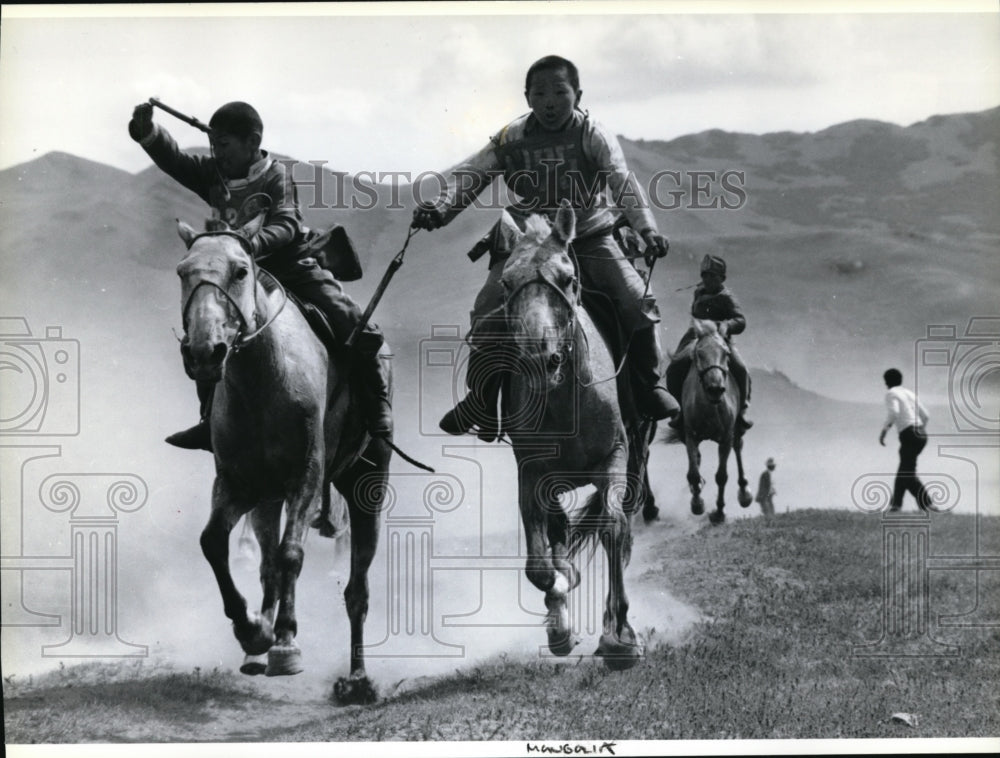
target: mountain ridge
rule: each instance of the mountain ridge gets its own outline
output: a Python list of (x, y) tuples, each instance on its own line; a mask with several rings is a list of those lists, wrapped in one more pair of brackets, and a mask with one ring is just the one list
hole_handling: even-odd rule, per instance
[[(935, 116), (905, 128), (861, 118), (814, 133), (777, 132), (750, 136), (713, 129), (667, 142), (621, 141), (630, 167), (646, 185), (660, 172), (673, 171), (681, 178), (678, 207), (652, 207), (657, 222), (671, 240), (671, 255), (656, 267), (653, 284), (661, 310), (664, 348), (672, 348), (687, 325), (691, 284), (697, 281), (699, 259), (708, 252), (725, 257), (730, 267), (729, 285), (745, 307), (749, 326), (738, 342), (750, 365), (779, 368), (802, 386), (831, 396), (861, 380), (870, 364), (913, 362), (913, 345), (932, 324), (958, 324), (958, 334), (969, 316), (993, 312), (1000, 271), (996, 265), (1000, 239), (1000, 107), (978, 113)], [(133, 174), (57, 151), (0, 172), (3, 292), (10, 303), (24, 301), (10, 292), (19, 286), (37, 294), (37, 305), (80, 299), (79, 283), (136, 282), (115, 292), (117, 312), (130, 313), (137, 305), (129, 300), (139, 288), (173, 309), (175, 282), (170, 275), (183, 249), (174, 231), (178, 217), (197, 227), (209, 213), (201, 200), (152, 166)], [(374, 317), (398, 345), (428, 337), (435, 323), (467, 328), (469, 308), (485, 276), (485, 264), (469, 264), (465, 254), (496, 220), (499, 208), (470, 208), (443, 230), (414, 236), (406, 260)], [(315, 228), (341, 223), (355, 241), (366, 275), (345, 288), (363, 306), (405, 239), (414, 201), (406, 186), (372, 185), (359, 179), (358, 188), (378, 195), (373, 208), (351, 208), (349, 202), (316, 201), (300, 190), (306, 223)], [(742, 171), (744, 202), (737, 208), (702, 207), (727, 197), (720, 181), (724, 171)], [(857, 135), (872, 128), (884, 137), (878, 144)], [(707, 176), (705, 193), (697, 194), (698, 171)], [(670, 200), (670, 185), (663, 184), (658, 198)], [(334, 181), (334, 172), (324, 167), (322, 181)], [(832, 374), (822, 369), (831, 359), (838, 369)], [(401, 202), (389, 205), (395, 191)]]

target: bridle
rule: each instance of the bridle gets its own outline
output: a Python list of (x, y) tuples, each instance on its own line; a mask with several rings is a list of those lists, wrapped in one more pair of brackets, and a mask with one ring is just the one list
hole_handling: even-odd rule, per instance
[[(224, 286), (209, 280), (202, 280), (193, 287), (182, 309), (182, 323), (186, 336), (188, 328), (188, 314), (195, 295), (199, 289), (205, 286), (213, 287), (222, 293), (226, 301), (237, 313), (240, 323), (230, 348), (234, 353), (243, 348), (271, 325), (286, 305), (288, 299), (285, 290), (274, 276), (258, 265), (249, 248), (249, 243), (246, 237), (233, 231), (221, 230), (198, 234), (190, 241), (189, 250), (199, 238), (214, 236), (229, 236), (237, 239), (250, 260), (253, 285), (254, 311), (250, 320), (246, 317), (238, 303)], [(259, 306), (257, 284), (260, 273), (266, 274), (282, 294), (282, 301), (280, 305), (263, 324), (258, 327)], [(251, 321), (257, 328), (251, 329)]]
[(564, 326), (564, 334), (569, 333), (570, 337), (564, 337), (559, 341), (566, 345), (564, 359), (567, 359), (574, 349), (575, 337), (579, 327), (577, 315), (577, 309), (581, 302), (581, 289), (578, 277), (573, 276), (571, 284), (573, 295), (572, 299), (558, 284), (545, 274), (540, 264), (536, 269), (533, 277), (522, 282), (510, 291), (505, 281), (501, 279), (501, 283), (505, 291), (504, 295), (503, 312), (509, 324), (512, 320), (511, 305), (522, 292), (529, 286), (535, 284), (540, 284), (556, 293), (569, 310), (570, 316), (568, 323)]
[(572, 279), (573, 300), (571, 299), (561, 287), (545, 275), (541, 265), (536, 267), (534, 277), (523, 282), (510, 291), (506, 291), (508, 286), (505, 281), (501, 279), (501, 283), (505, 290), (504, 304), (505, 314), (509, 316), (510, 303), (528, 286), (534, 284), (541, 284), (555, 291), (567, 306), (571, 313), (570, 325), (576, 322), (576, 309), (580, 303), (581, 291), (579, 280), (575, 275)]
[[(714, 369), (718, 369), (723, 374), (723, 382), (728, 379), (729, 370), (728, 365), (721, 365), (717, 363), (712, 363), (703, 367), (699, 359), (700, 355), (697, 349), (697, 345), (703, 337), (699, 337), (692, 346), (693, 360), (698, 373), (699, 381), (703, 383), (707, 373)], [(717, 336), (722, 343), (723, 347), (722, 351), (724, 356), (728, 356), (729, 349), (721, 335), (715, 335), (709, 334), (703, 335), (708, 337)]]

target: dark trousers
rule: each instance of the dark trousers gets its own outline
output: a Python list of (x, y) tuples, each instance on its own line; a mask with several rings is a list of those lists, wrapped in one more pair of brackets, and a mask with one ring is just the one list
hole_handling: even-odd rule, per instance
[(293, 277), (278, 277), (281, 282), (298, 297), (319, 307), (327, 317), (338, 340), (342, 342), (347, 339), (363, 315), (361, 308), (343, 289), (330, 273), (319, 268), (312, 259), (305, 259), (312, 262), (312, 266), (302, 265), (303, 270)]
[(926, 490), (916, 475), (917, 459), (927, 443), (927, 436), (921, 427), (910, 426), (900, 432), (899, 437), (900, 442), (899, 455), (900, 461), (894, 484), (894, 489), (892, 505), (893, 510), (898, 510), (902, 505), (903, 497), (907, 491), (913, 495), (921, 509), (926, 509)]

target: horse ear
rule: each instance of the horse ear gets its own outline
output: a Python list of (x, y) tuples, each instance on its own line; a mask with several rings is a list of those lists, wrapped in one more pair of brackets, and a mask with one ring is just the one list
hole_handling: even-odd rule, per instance
[(495, 235), (493, 241), (493, 250), (494, 254), (501, 254), (510, 253), (514, 249), (518, 242), (524, 235), (514, 218), (507, 210), (503, 210), (500, 218), (495, 227)]
[(263, 225), (265, 217), (265, 213), (262, 212), (253, 219), (245, 224), (239, 229), (239, 233), (249, 239), (251, 239), (258, 234)]
[(567, 244), (572, 240), (575, 235), (576, 215), (571, 205), (568, 200), (563, 199), (556, 214), (552, 234), (560, 244)]
[(188, 224), (178, 219), (177, 222), (177, 232), (189, 250), (194, 240), (198, 236), (198, 232)]

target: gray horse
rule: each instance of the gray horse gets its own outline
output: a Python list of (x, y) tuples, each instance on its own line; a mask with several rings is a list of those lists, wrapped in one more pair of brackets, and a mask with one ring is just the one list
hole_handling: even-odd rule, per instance
[[(571, 560), (590, 539), (599, 539), (608, 557), (609, 579), (602, 633), (597, 652), (612, 669), (633, 667), (643, 655), (643, 643), (627, 621), (628, 605), (623, 572), (629, 561), (632, 542), (630, 519), (622, 505), (628, 489), (628, 438), (619, 405), (615, 377), (616, 367), (608, 345), (579, 301), (579, 284), (567, 249), (575, 231), (575, 212), (565, 203), (557, 213), (553, 227), (541, 216), (528, 217), (525, 232), (517, 239), (503, 272), (504, 306), (517, 369), (509, 373), (503, 404), (504, 427), (511, 439), (518, 466), (519, 506), (527, 547), (526, 575), (545, 595), (549, 649), (556, 655), (567, 655), (576, 644), (570, 627), (566, 596), (579, 584), (579, 573)], [(560, 496), (590, 484), (597, 488), (577, 513), (566, 513)]]
[(693, 358), (683, 385), (682, 404), (685, 421), (684, 436), (689, 464), (687, 479), (692, 493), (691, 506), (692, 513), (699, 515), (704, 512), (704, 502), (701, 495), (703, 481), (699, 470), (701, 459), (699, 446), (702, 441), (715, 441), (718, 446), (718, 467), (715, 477), (717, 488), (716, 510), (708, 515), (713, 525), (725, 521), (724, 491), (728, 480), (727, 466), (730, 450), (735, 452), (738, 470), (739, 504), (746, 508), (752, 501), (752, 496), (748, 489), (742, 459), (743, 432), (736, 422), (739, 400), (739, 389), (728, 368), (729, 346), (718, 331), (716, 323), (710, 320), (693, 319), (691, 324), (697, 338), (686, 349), (692, 350)]
[[(216, 469), (210, 518), (201, 536), (201, 547), (217, 578), (225, 612), (246, 655), (241, 671), (248, 674), (289, 675), (302, 672), (301, 653), (296, 641), (296, 582), (303, 563), (305, 534), (333, 484), (346, 500), (350, 520), (351, 572), (344, 595), (351, 628), (350, 675), (337, 681), (333, 694), (343, 702), (370, 702), (378, 696), (364, 669), (363, 632), (369, 597), (367, 573), (375, 553), (391, 451), (387, 440), (369, 438), (357, 408), (356, 394), (349, 381), (349, 368), (340, 355), (330, 356), (297, 307), (291, 305), (278, 282), (257, 268), (245, 241), (257, 228), (251, 224), (238, 231), (200, 234), (181, 221), (177, 228), (189, 251), (177, 268), (181, 280), (184, 335), (181, 347), (186, 372), (194, 379), (216, 383), (210, 422)], [(261, 548), (260, 577), (264, 595), (260, 612), (251, 612), (235, 584), (229, 566), (229, 536), (242, 515), (247, 514)], [(284, 531), (279, 530), (283, 506), (286, 520)]]

